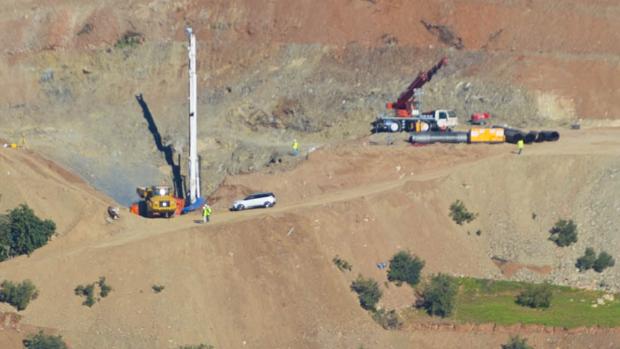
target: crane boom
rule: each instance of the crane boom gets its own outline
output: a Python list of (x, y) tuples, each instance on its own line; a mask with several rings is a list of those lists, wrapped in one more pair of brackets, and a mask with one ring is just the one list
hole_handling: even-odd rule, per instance
[(440, 68), (447, 64), (447, 58), (444, 57), (434, 66), (427, 72), (421, 72), (411, 84), (401, 94), (396, 102), (386, 104), (388, 109), (395, 109), (398, 116), (411, 116), (413, 104), (415, 103), (415, 90), (420, 88), (430, 81)]

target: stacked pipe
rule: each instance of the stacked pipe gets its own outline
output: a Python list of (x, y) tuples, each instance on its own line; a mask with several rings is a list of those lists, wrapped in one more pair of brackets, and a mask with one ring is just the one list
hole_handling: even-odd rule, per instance
[(529, 144), (534, 142), (553, 141), (557, 141), (560, 137), (558, 131), (534, 131), (526, 132), (516, 129), (502, 127), (500, 128), (504, 128), (504, 133), (506, 138), (506, 142), (516, 144), (519, 140), (523, 140), (525, 144)]

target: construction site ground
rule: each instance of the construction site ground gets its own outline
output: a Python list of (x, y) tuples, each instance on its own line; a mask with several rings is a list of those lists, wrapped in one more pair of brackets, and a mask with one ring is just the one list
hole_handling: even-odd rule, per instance
[[(0, 305), (5, 318), (0, 338), (0, 348), (19, 348), (19, 338), (39, 328), (62, 334), (72, 348), (176, 348), (181, 344), (211, 343), (217, 348), (406, 348), (497, 348), (512, 334), (525, 335), (536, 348), (618, 348), (620, 333), (614, 329), (546, 329), (540, 326), (446, 325), (428, 319), (395, 331), (384, 331), (360, 306), (349, 284), (359, 273), (377, 279), (385, 292), (380, 306), (402, 310), (412, 307), (413, 293), (408, 287), (385, 287), (386, 273), (376, 267), (400, 250), (409, 250), (426, 261), (423, 275), (439, 272), (487, 278), (507, 278), (491, 257), (513, 262), (518, 267), (508, 277), (524, 280), (547, 280), (568, 285), (595, 288), (604, 280), (612, 290), (619, 290), (620, 271), (614, 267), (601, 274), (576, 272), (574, 262), (587, 246), (614, 251), (620, 250), (620, 239), (613, 228), (619, 226), (620, 129), (590, 129), (586, 130), (563, 130), (560, 142), (528, 145), (522, 155), (515, 155), (515, 145), (432, 145), (417, 148), (401, 140), (386, 146), (384, 136), (366, 137), (327, 146), (301, 156), (297, 165), (274, 165), (256, 173), (228, 177), (211, 199), (215, 211), (210, 224), (201, 224), (198, 212), (171, 219), (144, 219), (123, 210), (120, 221), (106, 221), (106, 207), (116, 203), (70, 172), (27, 149), (0, 149), (0, 211), (8, 210), (25, 201), (38, 215), (55, 220), (59, 234), (46, 246), (31, 254), (0, 263), (0, 277), (11, 280), (32, 279), (41, 293), (19, 316), (7, 305)], [(227, 210), (232, 200), (252, 191), (273, 190), (279, 201), (274, 208), (232, 212)], [(548, 240), (548, 230), (558, 218), (574, 218), (579, 226), (579, 243), (561, 250)], [(73, 292), (75, 286), (95, 281), (104, 275), (114, 291), (89, 309)], [(459, 227), (448, 216), (448, 206), (458, 198), (480, 216), (471, 224)], [(342, 273), (331, 261), (337, 255), (354, 265), (351, 273)], [(152, 285), (165, 285), (161, 293), (152, 292)]]

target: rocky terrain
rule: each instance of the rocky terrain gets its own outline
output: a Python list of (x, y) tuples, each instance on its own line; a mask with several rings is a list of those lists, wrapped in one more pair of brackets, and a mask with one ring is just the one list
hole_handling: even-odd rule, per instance
[(319, 9), (313, 1), (275, 1), (264, 7), (252, 1), (186, 0), (182, 1), (97, 1), (86, 4), (70, 0), (45, 2), (4, 0), (0, 16), (0, 66), (6, 91), (0, 98), (0, 136), (12, 140), (24, 138), (30, 146), (69, 167), (125, 205), (134, 200), (134, 186), (169, 180), (170, 169), (155, 146), (135, 95), (142, 94), (165, 142), (174, 147), (185, 163), (187, 125), (186, 120), (187, 70), (184, 25), (193, 25), (199, 40), (199, 79), (200, 151), (206, 191), (212, 192), (226, 175), (256, 170), (289, 149), (292, 138), (298, 137), (305, 148), (368, 134), (370, 123), (420, 71), (427, 69), (444, 55), (450, 62), (424, 90), (423, 107), (455, 109), (463, 122), (471, 112), (490, 111), (499, 122), (528, 127), (567, 125), (580, 119), (583, 124), (606, 125), (617, 122), (618, 78), (618, 5), (613, 1), (565, 1), (561, 4), (533, 0), (511, 1), (337, 1)]
[[(579, 273), (574, 262), (588, 246), (619, 257), (620, 143), (618, 139), (620, 87), (620, 3), (610, 0), (553, 2), (542, 0), (341, 0), (319, 5), (312, 1), (132, 0), (128, 1), (0, 0), (0, 87), (0, 144), (18, 142), (18, 150), (0, 148), (0, 211), (26, 201), (39, 215), (56, 221), (59, 234), (47, 246), (31, 255), (0, 263), (0, 279), (33, 279), (42, 295), (20, 315), (1, 303), (0, 347), (17, 347), (23, 335), (41, 329), (62, 334), (73, 348), (176, 348), (183, 344), (210, 342), (218, 348), (410, 348), (500, 347), (512, 333), (526, 334), (535, 348), (614, 348), (620, 341), (617, 330), (542, 328), (424, 322), (399, 331), (383, 331), (359, 306), (348, 285), (359, 272), (385, 282), (385, 272), (375, 266), (405, 248), (426, 260), (425, 275), (437, 272), (486, 278), (537, 281), (619, 292), (620, 268)], [(412, 79), (445, 56), (449, 62), (423, 90), (423, 109), (446, 108), (455, 109), (462, 125), (472, 112), (490, 111), (495, 122), (530, 129), (554, 128), (561, 132), (560, 142), (527, 145), (523, 156), (514, 156), (513, 145), (437, 145), (415, 148), (404, 142), (405, 135), (370, 135), (370, 124)], [(199, 39), (199, 145), (203, 189), (216, 211), (212, 225), (197, 226), (193, 214), (169, 220), (145, 220), (123, 211), (121, 221), (112, 224), (104, 219), (107, 205), (127, 205), (136, 200), (135, 186), (171, 182), (171, 168), (162, 151), (171, 148), (184, 171), (187, 151), (187, 77), (186, 24), (194, 27)], [(74, 287), (105, 274), (115, 293), (89, 310), (73, 294)], [(262, 189), (277, 193), (279, 204), (268, 211), (226, 212), (231, 200)], [(551, 226), (561, 218), (574, 219), (580, 232), (577, 244), (559, 249), (548, 239)], [(382, 307), (410, 309), (413, 296), (406, 289), (386, 287)], [(474, 222), (460, 227), (448, 218), (448, 206), (458, 199), (479, 216)], [(343, 274), (330, 262), (336, 254), (353, 263), (355, 273)], [(288, 153), (292, 139), (300, 139), (303, 157), (291, 157)], [(154, 283), (167, 284), (162, 295), (150, 292)]]

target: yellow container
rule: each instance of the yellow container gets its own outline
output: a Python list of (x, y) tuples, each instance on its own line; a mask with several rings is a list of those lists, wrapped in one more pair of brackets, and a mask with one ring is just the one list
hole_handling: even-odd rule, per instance
[(504, 128), (471, 128), (469, 137), (470, 143), (501, 143), (505, 142)]

